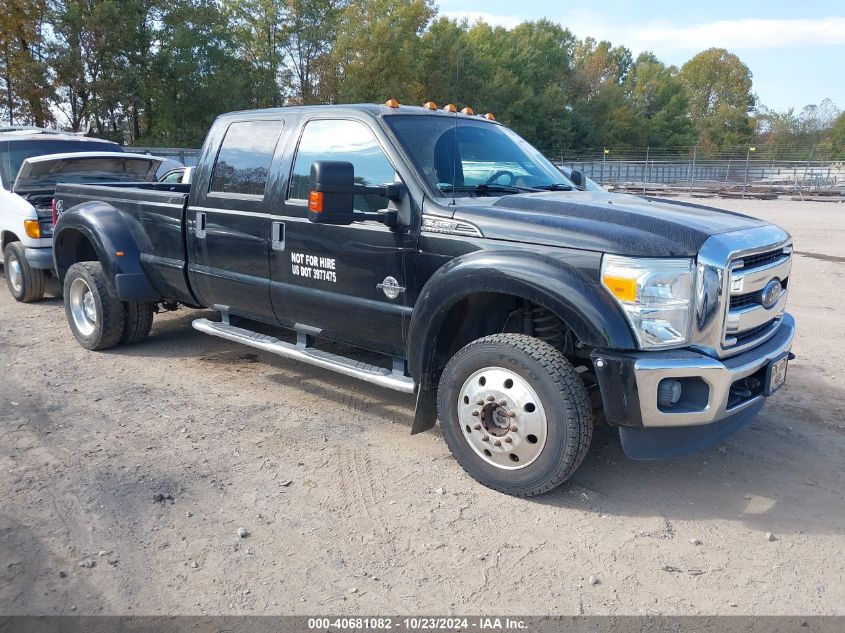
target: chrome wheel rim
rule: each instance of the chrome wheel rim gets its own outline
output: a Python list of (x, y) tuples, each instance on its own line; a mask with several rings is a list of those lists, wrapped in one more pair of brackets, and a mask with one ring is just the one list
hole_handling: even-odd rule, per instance
[(489, 367), (478, 370), (467, 378), (459, 393), (457, 405), (461, 432), (473, 451), (486, 462), (498, 468), (509, 470), (525, 468), (536, 460), (543, 451), (548, 431), (548, 421), (540, 398), (529, 382), (511, 370), (498, 367)]
[(7, 273), (9, 276), (9, 281), (15, 293), (18, 293), (22, 291), (23, 281), (23, 277), (20, 263), (16, 257), (14, 258), (10, 258), (7, 267), (8, 268)]
[(72, 283), (70, 289), (68, 298), (71, 316), (75, 327), (80, 334), (84, 336), (90, 336), (94, 331), (97, 321), (96, 306), (93, 294), (85, 280), (81, 278), (77, 278)]

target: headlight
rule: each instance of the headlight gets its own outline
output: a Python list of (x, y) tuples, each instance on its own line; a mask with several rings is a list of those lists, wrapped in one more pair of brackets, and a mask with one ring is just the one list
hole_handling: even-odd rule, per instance
[(655, 349), (680, 346), (689, 343), (690, 334), (693, 263), (691, 259), (663, 259), (631, 258), (605, 254), (602, 263), (602, 283), (615, 298), (625, 313), (636, 335), (641, 349)]

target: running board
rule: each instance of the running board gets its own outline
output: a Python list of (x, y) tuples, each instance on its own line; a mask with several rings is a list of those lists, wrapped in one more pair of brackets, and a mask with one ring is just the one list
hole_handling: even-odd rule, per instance
[(262, 334), (221, 322), (214, 322), (204, 318), (195, 320), (191, 323), (195, 329), (204, 333), (229, 340), (284, 357), (310, 364), (377, 385), (405, 393), (414, 393), (415, 387), (413, 379), (400, 372), (362, 362), (311, 347), (306, 342), (308, 337), (302, 336), (298, 337), (301, 343), (296, 345), (282, 341), (274, 337)]

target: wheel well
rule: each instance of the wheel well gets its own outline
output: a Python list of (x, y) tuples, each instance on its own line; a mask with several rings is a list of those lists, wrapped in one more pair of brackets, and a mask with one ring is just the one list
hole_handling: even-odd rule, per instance
[(5, 250), (6, 246), (11, 243), (15, 242), (20, 241), (17, 235), (9, 231), (7, 231), (2, 233), (2, 239), (0, 239), (0, 253)]
[(78, 262), (91, 261), (100, 261), (96, 249), (89, 239), (82, 232), (72, 229), (61, 232), (59, 240), (54, 246), (57, 262), (59, 279), (63, 280), (70, 266)]
[(557, 315), (547, 308), (517, 296), (499, 293), (477, 293), (460, 300), (450, 307), (434, 340), (434, 353), (425, 372), (429, 381), (435, 385), (450, 358), (460, 349), (474, 340), (488, 335), (507, 332), (527, 334), (548, 342), (577, 364), (584, 364), (590, 353), (583, 347), (568, 325)]

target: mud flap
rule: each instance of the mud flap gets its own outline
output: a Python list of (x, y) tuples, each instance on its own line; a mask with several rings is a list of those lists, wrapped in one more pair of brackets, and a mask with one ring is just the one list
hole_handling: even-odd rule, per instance
[(657, 460), (685, 456), (705, 449), (712, 446), (749, 423), (763, 407), (764, 400), (762, 399), (745, 410), (714, 423), (699, 426), (677, 427), (619, 427), (621, 443), (624, 451), (629, 458), (636, 460)]
[(412, 435), (426, 431), (434, 427), (437, 419), (437, 399), (435, 390), (425, 390), (420, 388), (417, 393), (414, 422), (411, 431)]

